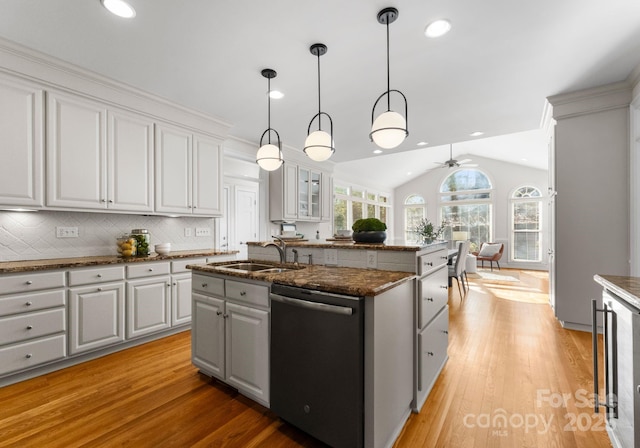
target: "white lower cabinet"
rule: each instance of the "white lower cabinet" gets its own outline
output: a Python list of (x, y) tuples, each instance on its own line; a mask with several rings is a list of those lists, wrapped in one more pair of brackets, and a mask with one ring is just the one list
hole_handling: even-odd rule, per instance
[(448, 336), (448, 306), (446, 306), (434, 320), (434, 321), (418, 334), (418, 355), (419, 371), (418, 382), (417, 386), (419, 395), (426, 394), (430, 391), (434, 384), (443, 365), (447, 358)]
[(171, 297), (172, 303), (171, 324), (174, 326), (185, 324), (191, 322), (192, 311), (191, 288), (192, 281), (190, 272), (184, 274), (172, 275)]
[(194, 274), (193, 281), (192, 353), (192, 362), (206, 374), (213, 376), (236, 388), (240, 392), (265, 406), (269, 406), (269, 331), (270, 319), (268, 286)]
[(127, 322), (126, 331), (126, 335), (127, 339), (138, 337), (166, 329), (171, 327), (171, 280), (169, 276), (160, 276), (141, 280), (127, 281), (126, 309)]
[(83, 287), (69, 289), (69, 334), (70, 354), (76, 354), (122, 342), (125, 338), (124, 327), (124, 310), (125, 288), (124, 282), (115, 283), (99, 284)]

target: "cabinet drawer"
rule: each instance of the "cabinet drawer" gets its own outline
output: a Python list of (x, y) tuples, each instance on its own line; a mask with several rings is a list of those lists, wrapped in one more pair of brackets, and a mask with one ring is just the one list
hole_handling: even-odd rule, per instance
[(155, 263), (133, 264), (127, 266), (127, 278), (131, 279), (136, 278), (146, 277), (160, 275), (168, 275), (170, 272), (170, 262), (162, 262), (160, 263)]
[(418, 329), (424, 328), (433, 318), (448, 302), (448, 267), (445, 265), (418, 281)]
[(26, 369), (48, 362), (66, 357), (66, 338), (64, 334), (59, 335), (53, 336), (20, 344), (17, 344), (6, 347), (0, 348), (0, 375)]
[(418, 381), (418, 391), (430, 390), (437, 377), (440, 369), (447, 357), (448, 339), (448, 306), (434, 319), (434, 321), (418, 335), (418, 360), (419, 364)]
[(0, 276), (0, 294), (5, 294), (27, 292), (37, 290), (58, 288), (65, 286), (65, 273), (61, 271), (56, 272), (34, 273), (15, 275)]
[(98, 268), (71, 270), (69, 273), (69, 285), (74, 286), (122, 280), (124, 279), (124, 266), (117, 266), (115, 267), (110, 267)]
[(66, 301), (66, 296), (64, 288), (58, 290), (48, 291), (5, 297), (0, 299), (0, 316), (4, 316), (21, 313), (56, 307), (65, 305)]
[(266, 286), (252, 284), (248, 283), (229, 280), (226, 280), (226, 297), (247, 303), (264, 307), (269, 307), (269, 288)]
[(192, 281), (192, 288), (195, 290), (219, 296), (224, 298), (224, 293), (225, 289), (224, 284), (224, 279), (215, 277), (193, 274)]
[(446, 264), (448, 259), (447, 255), (447, 251), (444, 247), (443, 249), (439, 250), (423, 255), (419, 256), (417, 261), (418, 275), (422, 275), (438, 267), (438, 266)]
[(171, 262), (171, 272), (175, 274), (176, 273), (190, 272), (190, 270), (186, 268), (187, 265), (196, 264), (207, 264), (207, 258), (186, 258), (188, 259), (177, 260)]
[(59, 308), (57, 309), (49, 310), (18, 315), (0, 319), (0, 344), (9, 344), (39, 337), (60, 332), (65, 331), (65, 308)]

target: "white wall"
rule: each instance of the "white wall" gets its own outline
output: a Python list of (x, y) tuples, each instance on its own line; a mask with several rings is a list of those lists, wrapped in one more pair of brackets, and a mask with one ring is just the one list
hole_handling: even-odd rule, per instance
[[(542, 209), (543, 246), (542, 250), (543, 258), (542, 264), (511, 263), (508, 256), (510, 220), (510, 198), (515, 189), (526, 185), (537, 187), (543, 195), (547, 195), (548, 181), (548, 171), (481, 157), (474, 155), (462, 155), (459, 159), (470, 158), (478, 165), (477, 169), (483, 171), (490, 179), (494, 188), (493, 199), (493, 241), (505, 243), (505, 253), (500, 265), (524, 268), (545, 269), (547, 264), (546, 256), (548, 245), (548, 229), (546, 217), (546, 205)], [(395, 239), (403, 239), (404, 221), (403, 203), (410, 194), (419, 194), (425, 198), (427, 205), (427, 217), (435, 223), (439, 221), (439, 193), (440, 186), (444, 179), (454, 171), (438, 168), (430, 170), (421, 176), (398, 187), (394, 190), (394, 219)], [(546, 147), (540, 150), (546, 151)]]
[[(8, 261), (42, 259), (110, 255), (116, 255), (116, 238), (125, 233), (130, 233), (132, 229), (147, 228), (151, 235), (151, 244), (171, 242), (173, 251), (181, 250), (214, 249), (214, 218), (175, 218), (152, 216), (94, 213), (41, 211), (39, 212), (0, 212), (0, 261)], [(56, 238), (56, 226), (78, 227), (79, 238)], [(211, 228), (210, 237), (195, 237), (195, 228)], [(184, 228), (191, 228), (193, 237), (185, 237)]]

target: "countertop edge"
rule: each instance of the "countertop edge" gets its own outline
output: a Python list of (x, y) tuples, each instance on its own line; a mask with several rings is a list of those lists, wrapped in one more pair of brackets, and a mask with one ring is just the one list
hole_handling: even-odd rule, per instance
[[(636, 308), (640, 308), (640, 281), (639, 277), (626, 276), (606, 275), (595, 274), (593, 278), (599, 284), (612, 292)], [(635, 291), (630, 290), (632, 287)]]

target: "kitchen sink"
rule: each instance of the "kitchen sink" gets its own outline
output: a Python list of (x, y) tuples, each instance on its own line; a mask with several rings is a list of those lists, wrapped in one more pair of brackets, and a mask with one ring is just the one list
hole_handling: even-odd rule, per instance
[(275, 273), (279, 273), (301, 268), (289, 267), (283, 267), (275, 266), (271, 264), (267, 264), (252, 262), (240, 262), (238, 263), (233, 263), (222, 265), (214, 265), (215, 269), (223, 270), (227, 270), (241, 272), (252, 272)]

